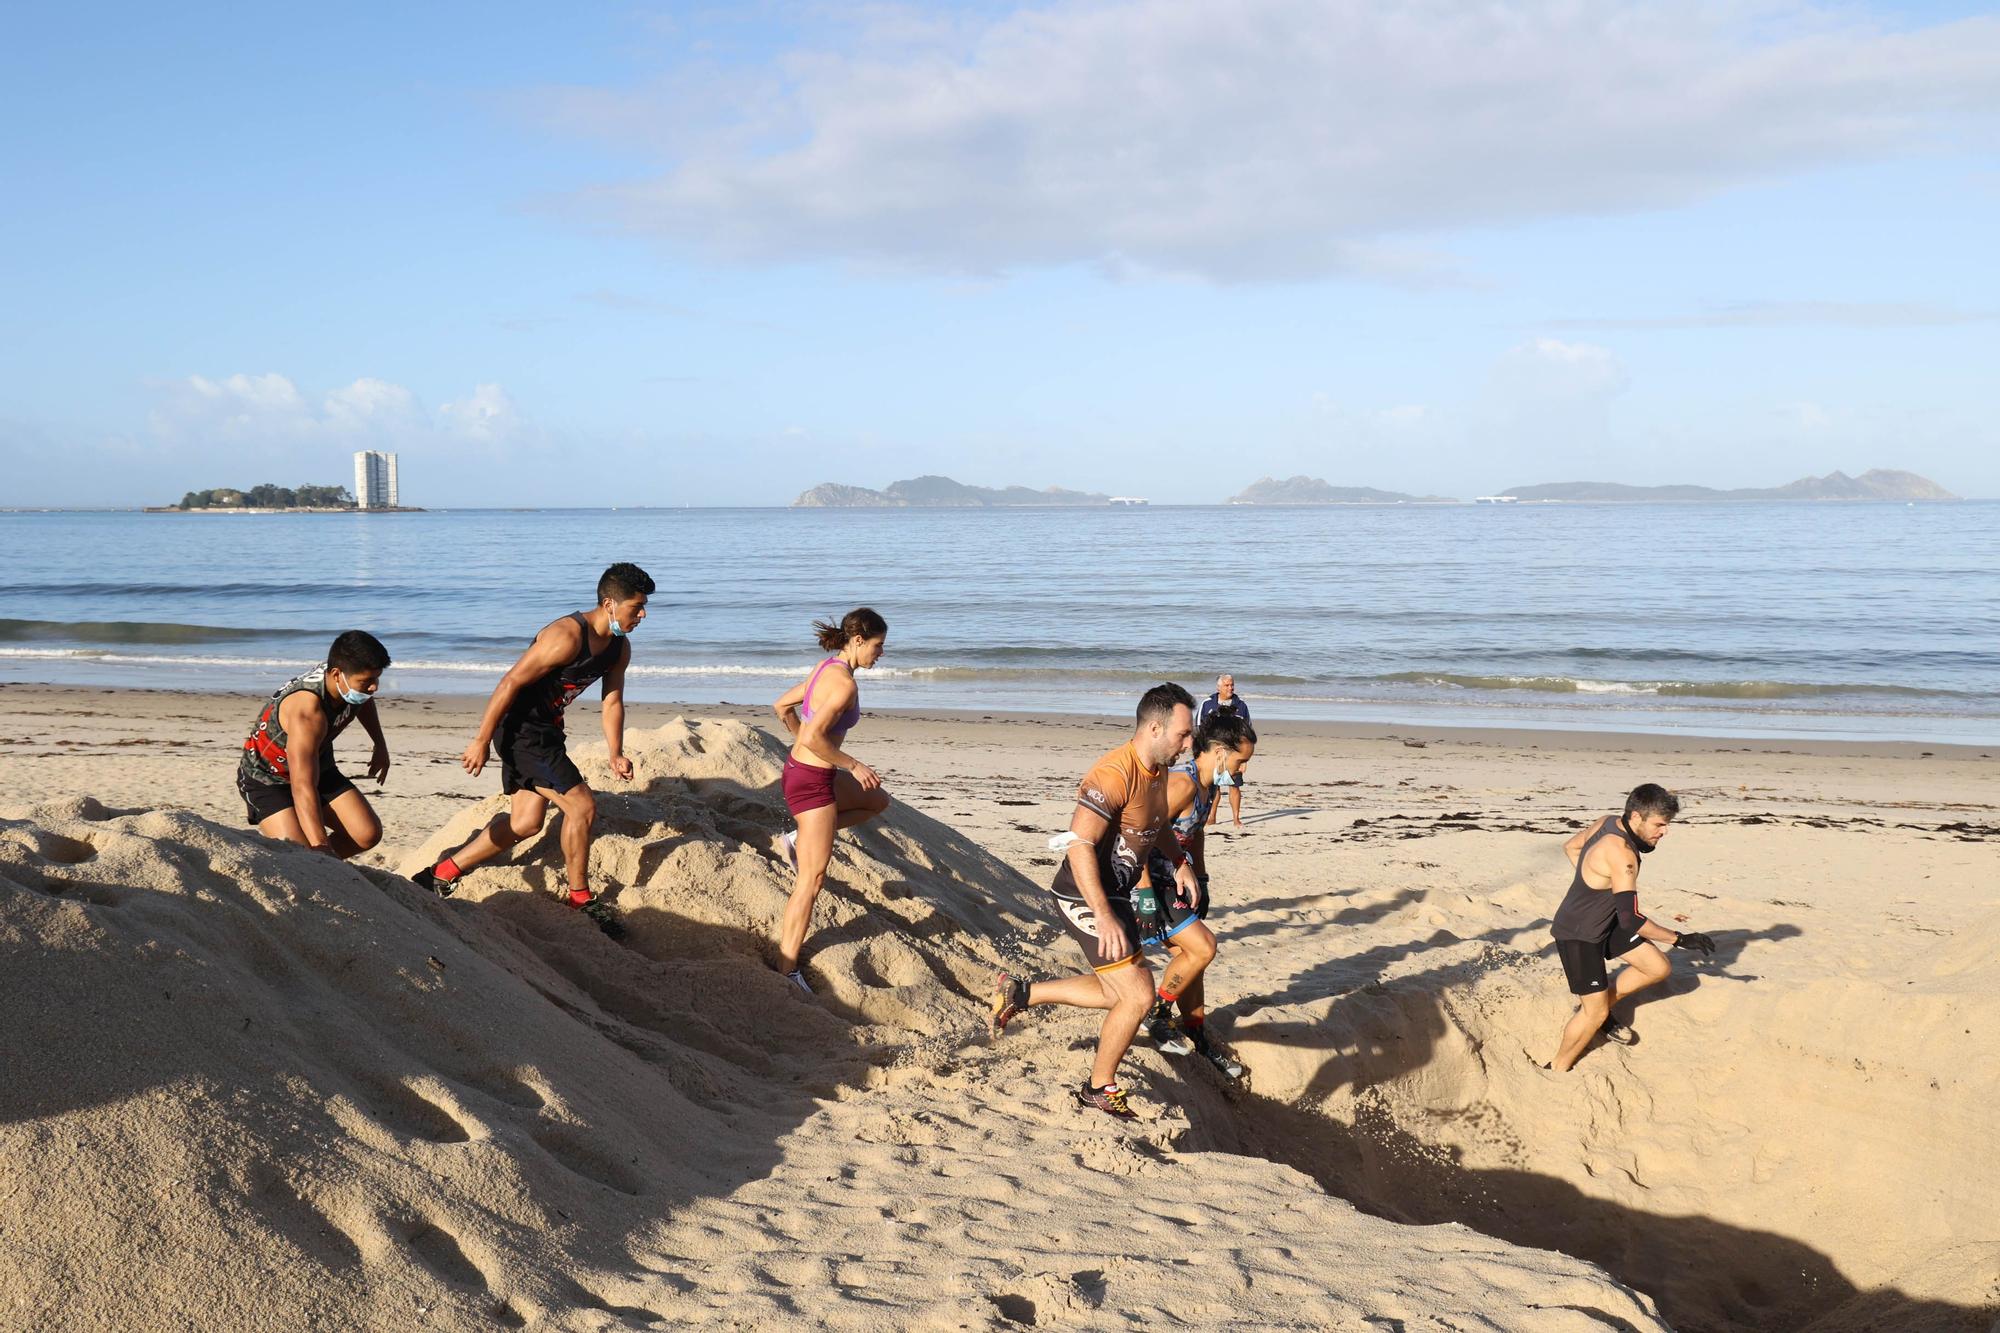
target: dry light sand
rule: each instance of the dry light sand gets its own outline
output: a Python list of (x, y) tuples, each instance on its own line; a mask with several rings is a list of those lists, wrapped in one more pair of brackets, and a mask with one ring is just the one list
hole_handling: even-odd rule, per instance
[[(555, 902), (560, 862), (549, 834), (440, 902), (398, 878), (498, 809), (497, 780), (457, 769), (478, 700), (390, 698), (383, 710), (397, 765), (376, 803), (387, 841), (353, 867), (256, 837), (232, 791), (235, 750), (258, 699), (11, 685), (0, 700), (0, 1328), (104, 1330), (782, 1328), (1991, 1329), (2000, 1310), (2000, 1157), (1992, 1145), (2000, 1066), (2000, 881), (1995, 878), (1995, 759), (1985, 751), (1270, 724), (1251, 774), (1245, 831), (1212, 840), (1220, 957), (1209, 979), (1215, 1026), (1253, 1071), (1247, 1093), (1141, 1045), (1125, 1067), (1143, 1121), (1127, 1128), (1072, 1108), (1067, 1091), (1086, 1069), (1094, 1015), (1036, 1010), (997, 1043), (983, 1033), (983, 994), (997, 964), (1070, 972), (1078, 960), (1052, 926), (1041, 889), (1082, 768), (1126, 733), (1116, 720), (871, 715), (852, 741), (899, 798), (888, 817), (841, 842), (807, 955), (820, 1002), (795, 997), (762, 961), (790, 882), (777, 857), (779, 748), (758, 709), (632, 709), (633, 782), (610, 781), (591, 707), (572, 718), (584, 771), (604, 794), (593, 865), (632, 927), (618, 944)], [(1639, 1046), (1595, 1048), (1569, 1077), (1542, 1071), (1569, 1005), (1546, 925), (1568, 877), (1562, 838), (1642, 779), (1679, 790), (1688, 809), (1643, 873), (1648, 909), (1716, 936), (1714, 960), (1688, 962), (1636, 1012)]]

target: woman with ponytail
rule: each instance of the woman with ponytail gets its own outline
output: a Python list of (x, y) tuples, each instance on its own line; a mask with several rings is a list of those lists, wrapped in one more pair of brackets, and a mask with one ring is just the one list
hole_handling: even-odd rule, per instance
[(785, 849), (796, 873), (795, 884), (780, 926), (778, 968), (805, 994), (812, 995), (799, 961), (814, 904), (824, 882), (837, 829), (856, 826), (883, 813), (890, 801), (877, 772), (843, 750), (844, 739), (861, 717), (855, 672), (874, 666), (885, 650), (887, 623), (872, 608), (860, 607), (838, 620), (813, 623), (820, 647), (828, 653), (807, 679), (774, 702), (772, 709), (796, 740), (782, 770), (782, 790), (797, 827), (783, 836)]

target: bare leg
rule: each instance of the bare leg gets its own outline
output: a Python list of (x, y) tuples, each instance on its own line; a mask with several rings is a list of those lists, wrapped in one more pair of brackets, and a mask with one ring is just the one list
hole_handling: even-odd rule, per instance
[(359, 791), (350, 789), (339, 794), (325, 807), (329, 837), (342, 859), (349, 859), (378, 845), (381, 838), (382, 828), (370, 805)]
[(781, 921), (779, 944), (780, 971), (789, 972), (797, 968), (816, 899), (824, 884), (837, 829), (855, 827), (885, 812), (891, 799), (881, 787), (864, 791), (850, 774), (836, 771), (833, 781), (835, 804), (795, 815), (798, 831), (795, 846), (797, 869), (794, 888)]
[(523, 789), (513, 794), (510, 810), (497, 816), (469, 842), (448, 857), (463, 872), (505, 854), (520, 842), (541, 831), (549, 803), (547, 796), (535, 790)]
[(561, 794), (547, 793), (564, 815), (560, 838), (571, 896), (588, 893), (588, 859), (596, 815), (596, 805), (594, 795), (586, 784), (580, 783)]
[(1191, 1007), (1187, 1000), (1191, 990), (1198, 998), (1202, 973), (1216, 956), (1216, 943), (1213, 935), (1203, 923), (1197, 922), (1180, 931), (1168, 942), (1171, 958), (1162, 975), (1159, 986), (1160, 991), (1177, 997), (1182, 1013), (1192, 1013), (1200, 1008), (1199, 997)]
[(1643, 942), (1618, 959), (1627, 965), (1613, 978), (1610, 1003), (1614, 1006), (1633, 994), (1667, 979), (1672, 971), (1671, 960), (1651, 942)]
[(1105, 997), (1106, 1014), (1102, 1025), (1096, 1054), (1091, 1073), (1091, 1085), (1099, 1087), (1115, 1081), (1119, 1063), (1130, 1047), (1154, 997), (1153, 973), (1142, 961), (1096, 975)]
[(1610, 1012), (1612, 1001), (1610, 993), (1600, 991), (1579, 997), (1579, 1006), (1564, 1028), (1559, 1050), (1550, 1067), (1558, 1072), (1565, 1072), (1573, 1068), (1590, 1042), (1602, 1027)]
[(797, 868), (794, 887), (783, 914), (780, 928), (778, 969), (788, 973), (796, 969), (810, 923), (812, 911), (830, 863), (835, 834), (841, 812), (836, 804), (796, 814), (797, 834), (795, 849)]
[[(335, 853), (341, 860), (349, 859), (378, 845), (382, 828), (365, 799), (358, 791), (347, 790), (323, 807), (324, 830)], [(258, 824), (259, 832), (268, 837), (301, 845), (309, 845), (295, 808), (278, 812)]]

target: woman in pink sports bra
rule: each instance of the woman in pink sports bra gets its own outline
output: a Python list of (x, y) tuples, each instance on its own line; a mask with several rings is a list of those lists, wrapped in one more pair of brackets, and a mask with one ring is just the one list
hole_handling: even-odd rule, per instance
[(805, 681), (774, 701), (773, 710), (796, 740), (782, 768), (782, 790), (797, 827), (783, 836), (783, 845), (796, 873), (795, 885), (782, 919), (779, 940), (779, 968), (804, 994), (813, 994), (798, 962), (815, 902), (825, 879), (837, 829), (856, 826), (884, 812), (890, 801), (877, 773), (841, 749), (845, 736), (861, 717), (855, 672), (875, 665), (884, 652), (887, 626), (880, 614), (864, 606), (851, 611), (837, 623), (814, 622), (820, 646), (829, 653)]

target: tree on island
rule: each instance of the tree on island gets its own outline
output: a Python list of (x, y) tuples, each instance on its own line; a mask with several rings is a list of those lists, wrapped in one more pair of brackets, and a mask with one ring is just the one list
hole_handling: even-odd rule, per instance
[(356, 508), (355, 499), (345, 486), (304, 484), (294, 489), (263, 482), (246, 492), (227, 487), (187, 492), (177, 506), (182, 510), (218, 508)]

